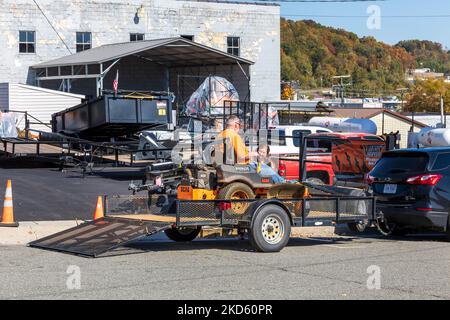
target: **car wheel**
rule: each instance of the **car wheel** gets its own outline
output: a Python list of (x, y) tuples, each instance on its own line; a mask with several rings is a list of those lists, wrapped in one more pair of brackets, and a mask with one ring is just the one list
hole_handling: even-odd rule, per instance
[(377, 222), (377, 227), (380, 232), (381, 233), (385, 236), (404, 236), (409, 233), (411, 232), (411, 230), (406, 228), (402, 228), (397, 225), (393, 223), (389, 223), (386, 219), (382, 222)]
[(392, 230), (392, 233), (390, 233), (394, 236), (406, 236), (409, 232), (410, 234), (410, 230), (405, 228), (401, 228), (397, 226)]
[(179, 242), (188, 242), (193, 240), (197, 237), (201, 230), (201, 226), (196, 228), (171, 228), (164, 231), (168, 238), (174, 241)]
[(393, 230), (396, 228), (396, 225), (388, 222), (385, 218), (384, 220), (380, 221), (381, 220), (377, 220), (376, 225), (377, 228), (380, 233), (385, 236), (389, 236), (392, 235)]
[(285, 247), (289, 240), (291, 229), (290, 221), (286, 211), (278, 205), (265, 205), (259, 210), (253, 218), (252, 226), (249, 233), (251, 245), (258, 251), (263, 252), (277, 252)]

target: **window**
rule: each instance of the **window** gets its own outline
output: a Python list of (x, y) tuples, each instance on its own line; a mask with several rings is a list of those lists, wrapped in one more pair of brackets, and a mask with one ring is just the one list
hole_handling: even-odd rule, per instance
[(402, 177), (410, 177), (414, 174), (417, 173), (417, 174), (425, 172), (429, 159), (428, 155), (426, 153), (418, 152), (394, 152), (390, 153), (385, 153), (371, 172), (371, 175), (378, 177), (389, 177), (395, 174), (397, 178)]
[(292, 131), (293, 143), (295, 147), (299, 147), (301, 143), (300, 142), (300, 138), (301, 136), (305, 137), (313, 132), (310, 131), (312, 130), (294, 130)]
[(22, 53), (35, 53), (35, 31), (19, 31), (19, 52)]
[(450, 153), (446, 153), (438, 155), (434, 163), (432, 171), (433, 170), (441, 170), (449, 167), (450, 165)]
[(239, 56), (240, 54), (240, 38), (238, 37), (227, 37), (227, 52), (236, 56)]
[(191, 41), (194, 41), (194, 36), (192, 35), (181, 35), (181, 37)]
[(285, 130), (269, 130), (268, 133), (267, 139), (268, 145), (273, 146), (285, 146), (286, 144), (286, 135)]
[(90, 49), (91, 47), (91, 33), (89, 32), (77, 32), (76, 35), (76, 51), (79, 52)]
[(130, 40), (131, 42), (136, 41), (143, 41), (144, 39), (144, 34), (142, 33), (131, 33), (130, 36)]

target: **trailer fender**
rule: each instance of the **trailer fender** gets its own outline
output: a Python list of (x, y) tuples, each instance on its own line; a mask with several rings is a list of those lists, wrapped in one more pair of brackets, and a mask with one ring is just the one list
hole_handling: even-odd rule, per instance
[(254, 218), (256, 215), (261, 209), (263, 207), (267, 205), (272, 204), (276, 205), (282, 208), (286, 213), (289, 219), (291, 226), (295, 225), (294, 224), (292, 215), (286, 205), (281, 202), (281, 201), (275, 199), (272, 199), (268, 200), (261, 200), (253, 202), (249, 207), (246, 212), (246, 214), (251, 220), (251, 224), (249, 225), (253, 225)]

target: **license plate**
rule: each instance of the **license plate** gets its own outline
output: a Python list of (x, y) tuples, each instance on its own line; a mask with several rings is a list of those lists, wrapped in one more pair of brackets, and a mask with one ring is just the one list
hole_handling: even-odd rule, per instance
[(397, 185), (395, 184), (385, 184), (384, 186), (384, 190), (383, 192), (387, 194), (395, 194), (397, 190)]

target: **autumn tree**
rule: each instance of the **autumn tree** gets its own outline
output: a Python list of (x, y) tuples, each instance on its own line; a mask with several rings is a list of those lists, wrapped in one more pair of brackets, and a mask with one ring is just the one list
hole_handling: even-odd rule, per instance
[(415, 59), (402, 47), (390, 46), (378, 41), (372, 37), (359, 38), (356, 34), (340, 29), (324, 26), (310, 20), (296, 21), (281, 18), (281, 76), (283, 81), (298, 81), (302, 89), (312, 89), (322, 86), (332, 86), (332, 76), (349, 74), (353, 76), (354, 89), (389, 90), (394, 90), (400, 86), (404, 86), (406, 70), (415, 66)]
[(292, 87), (291, 85), (287, 84), (283, 84), (281, 96), (282, 101), (283, 100), (292, 100), (294, 97), (295, 91)]
[(415, 112), (440, 112), (440, 101), (442, 96), (444, 100), (445, 111), (450, 113), (450, 84), (445, 82), (443, 79), (430, 79), (423, 81), (417, 81), (413, 87), (410, 93), (406, 95), (407, 102), (404, 107), (404, 111)]

